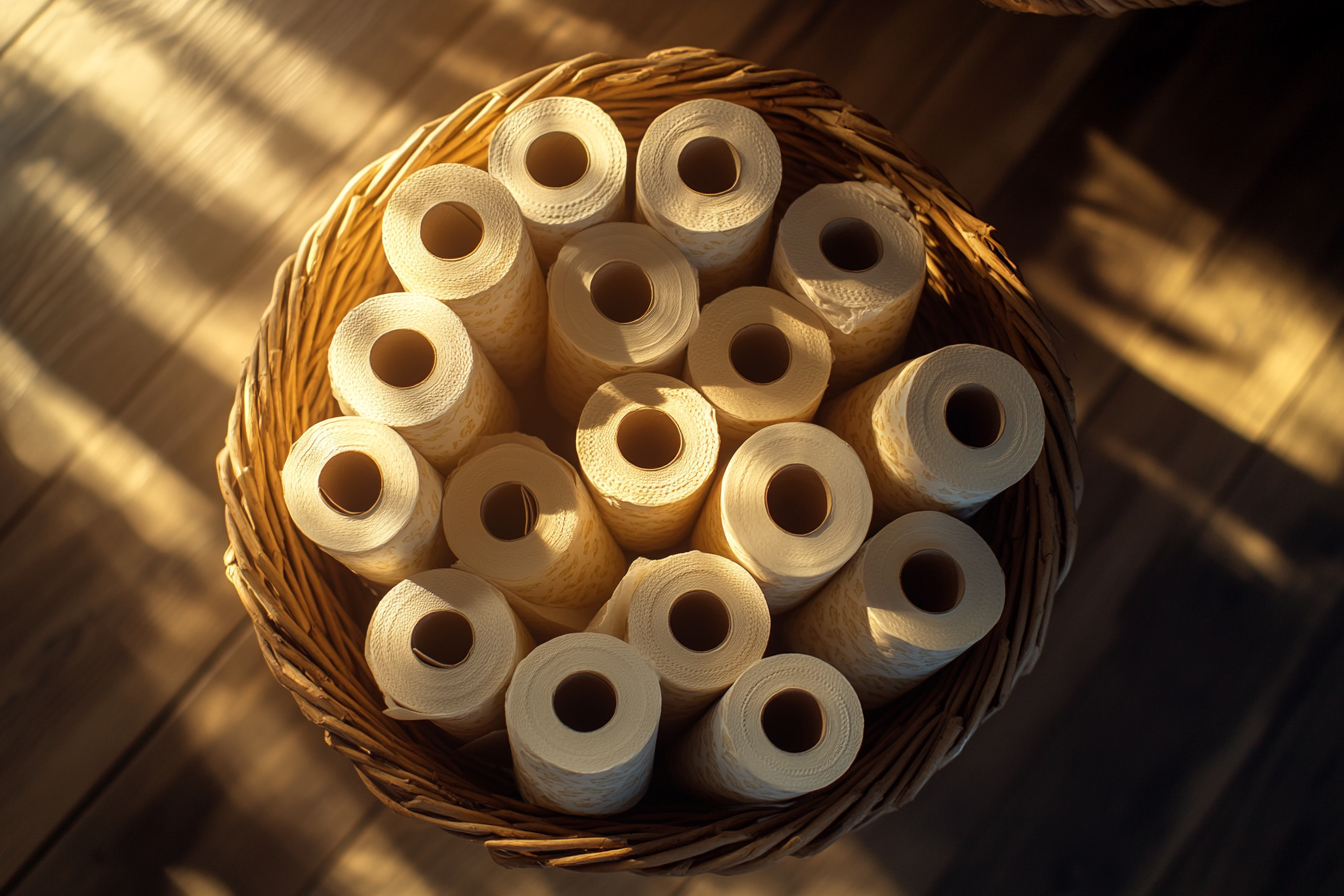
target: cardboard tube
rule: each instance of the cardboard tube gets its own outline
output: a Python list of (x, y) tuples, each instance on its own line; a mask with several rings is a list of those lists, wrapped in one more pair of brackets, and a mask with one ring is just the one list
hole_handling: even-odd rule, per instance
[(579, 464), (593, 500), (617, 543), (629, 551), (648, 552), (669, 547), (689, 536), (711, 485), (719, 450), (719, 437), (712, 408), (701, 395), (679, 380), (658, 374), (640, 373), (619, 377), (601, 385), (585, 405), (576, 436)]
[(302, 533), (356, 573), (377, 584), (391, 585), (420, 571), (449, 565), (453, 558), (435, 521), (439, 518), (444, 479), (392, 429), (383, 424), (360, 417), (334, 417), (311, 426), (293, 446), (282, 470), (283, 491), (288, 511)]
[(348, 313), (337, 328), (327, 355), (332, 391), (345, 414), (366, 417), (389, 425), (441, 472), (448, 473), (480, 436), (516, 430), (519, 412), (513, 398), (454, 312), (433, 298), (408, 293), (394, 293), (366, 300)]
[(421, 169), (402, 182), (392, 194), (383, 218), (383, 246), (389, 263), (406, 290), (423, 294), (445, 302), (457, 315), (502, 379), (517, 389), (542, 361), (546, 331), (546, 288), (516, 201), (505, 187), (483, 170), (456, 164), (440, 164)]

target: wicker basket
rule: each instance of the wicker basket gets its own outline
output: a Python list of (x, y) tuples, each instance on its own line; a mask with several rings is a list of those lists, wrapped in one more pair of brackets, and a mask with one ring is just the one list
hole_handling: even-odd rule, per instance
[[(483, 842), (495, 861), (507, 866), (557, 866), (594, 871), (629, 870), (655, 874), (747, 871), (791, 855), (805, 855), (910, 800), (935, 771), (957, 754), (980, 723), (1003, 704), (1018, 677), (1032, 668), (1041, 647), (1054, 592), (1069, 566), (1076, 537), (1075, 512), (1081, 489), (1071, 393), (1040, 310), (985, 225), (939, 175), (896, 138), (810, 73), (771, 70), (705, 50), (676, 48), (633, 60), (593, 54), (530, 73), (472, 99), (454, 113), (419, 130), (398, 150), (359, 172), (302, 241), (296, 256), (282, 267), (237, 391), (218, 470), (230, 542), (225, 566), (257, 630), (265, 660), (309, 720), (325, 730), (328, 744), (349, 758), (371, 791), (396, 811)], [(380, 217), (393, 188), (422, 166), (449, 161), (484, 166), (491, 131), (510, 108), (547, 95), (583, 95), (608, 110), (633, 145), (657, 114), (686, 99), (712, 95), (759, 110), (778, 135), (784, 159), (784, 203), (817, 183), (864, 177), (897, 186), (909, 197), (926, 231), (929, 275), (912, 341), (919, 352), (954, 342), (979, 342), (1015, 355), (1036, 378), (1048, 416), (1045, 452), (1030, 474), (980, 512), (973, 522), (995, 550), (1007, 575), (1008, 599), (1001, 621), (991, 634), (919, 688), (869, 717), (861, 754), (846, 775), (831, 787), (781, 805), (724, 808), (691, 804), (673, 792), (651, 793), (635, 810), (607, 818), (570, 818), (521, 803), (507, 773), (459, 752), (433, 726), (398, 722), (383, 714), (383, 700), (365, 664), (362, 645), (372, 598), (359, 580), (300, 534), (286, 513), (279, 474), (294, 440), (311, 424), (340, 412), (328, 391), (327, 347), (341, 316), (363, 299), (398, 288), (381, 248)]]
[(981, 0), (986, 4), (1021, 13), (1034, 13), (1053, 16), (1078, 15), (1095, 15), (1111, 18), (1131, 10), (1195, 5), (1201, 3), (1212, 6), (1228, 6), (1246, 2), (1246, 0)]

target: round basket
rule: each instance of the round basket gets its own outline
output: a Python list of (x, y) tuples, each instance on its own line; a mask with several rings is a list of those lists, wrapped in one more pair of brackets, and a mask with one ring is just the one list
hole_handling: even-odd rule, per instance
[(1053, 16), (1076, 15), (1096, 15), (1104, 17), (1114, 17), (1131, 10), (1195, 5), (1201, 3), (1212, 6), (1228, 6), (1246, 2), (1246, 0), (982, 0), (985, 4), (1020, 13), (1034, 13)]
[[(708, 50), (676, 48), (633, 60), (592, 54), (534, 71), (472, 99), (455, 112), (418, 130), (397, 150), (359, 172), (304, 238), (295, 257), (282, 267), (241, 378), (218, 468), (230, 543), (225, 567), (255, 625), (265, 660), (331, 746), (349, 758), (370, 790), (396, 811), (482, 842), (499, 864), (669, 874), (747, 871), (788, 856), (814, 853), (846, 833), (909, 801), (936, 770), (956, 755), (983, 719), (1002, 706), (1017, 678), (1033, 666), (1041, 647), (1055, 589), (1069, 567), (1076, 536), (1075, 513), (1081, 489), (1071, 392), (1040, 310), (985, 225), (939, 175), (894, 136), (811, 74), (768, 69)], [(1033, 374), (1049, 417), (1044, 452), (1027, 477), (985, 507), (973, 520), (1002, 562), (1008, 585), (1007, 609), (991, 634), (910, 694), (868, 716), (864, 746), (849, 772), (831, 787), (784, 804), (709, 808), (668, 792), (649, 795), (634, 811), (603, 818), (571, 817), (522, 803), (507, 772), (458, 751), (435, 726), (391, 720), (363, 657), (364, 634), (373, 597), (359, 579), (301, 535), (286, 512), (279, 475), (292, 444), (311, 424), (339, 413), (327, 382), (327, 346), (342, 315), (364, 299), (399, 288), (382, 252), (380, 227), (383, 209), (395, 186), (420, 167), (450, 161), (484, 167), (491, 133), (507, 110), (548, 94), (584, 96), (608, 110), (632, 146), (659, 113), (688, 98), (717, 97), (757, 109), (778, 135), (784, 161), (784, 204), (817, 183), (864, 177), (896, 186), (907, 195), (926, 232), (929, 276), (911, 342), (918, 353), (954, 342), (980, 342), (1013, 355)]]

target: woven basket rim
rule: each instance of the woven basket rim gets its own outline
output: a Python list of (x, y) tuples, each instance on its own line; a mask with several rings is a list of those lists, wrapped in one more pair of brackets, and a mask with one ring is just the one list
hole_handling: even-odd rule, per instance
[[(400, 148), (367, 166), (349, 182), (277, 274), (273, 296), (240, 379), (217, 468), (229, 538), (224, 567), (253, 623), (266, 664), (333, 748), (348, 758), (371, 792), (396, 811), (480, 842), (501, 865), (670, 874), (747, 872), (790, 855), (807, 855), (910, 800), (935, 771), (958, 754), (974, 730), (1005, 701), (1017, 679), (1032, 668), (1042, 646), (1054, 593), (1072, 561), (1082, 480), (1077, 454), (1073, 399), (1044, 316), (986, 225), (932, 166), (814, 75), (796, 70), (773, 70), (706, 49), (677, 47), (632, 60), (594, 53), (534, 70), (473, 98), (449, 115), (418, 128)], [(790, 200), (815, 183), (858, 178), (894, 185), (906, 194), (926, 233), (929, 277), (912, 340), (927, 350), (949, 342), (978, 342), (1009, 352), (1027, 367), (1041, 392), (1047, 415), (1046, 445), (1035, 468), (972, 520), (1003, 563), (1010, 596), (1003, 618), (988, 637), (904, 698), (869, 714), (864, 745), (849, 773), (824, 790), (772, 806), (702, 807), (666, 800), (604, 818), (567, 816), (530, 806), (514, 796), (507, 774), (457, 751), (438, 730), (388, 719), (363, 657), (360, 612), (366, 613), (370, 595), (357, 579), (300, 534), (285, 511), (278, 475), (293, 441), (309, 425), (339, 412), (326, 385), (325, 349), (345, 307), (395, 286), (380, 246), (381, 209), (395, 184), (425, 165), (451, 160), (483, 167), (492, 126), (509, 110), (543, 95), (582, 95), (606, 108), (631, 143), (662, 110), (690, 98), (713, 96), (753, 107), (771, 122), (786, 160), (781, 200)]]

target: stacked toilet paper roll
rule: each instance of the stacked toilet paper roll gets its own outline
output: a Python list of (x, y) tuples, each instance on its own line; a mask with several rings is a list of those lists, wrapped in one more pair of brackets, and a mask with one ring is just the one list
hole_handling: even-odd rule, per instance
[(644, 553), (670, 547), (690, 534), (713, 480), (720, 442), (713, 409), (700, 394), (676, 378), (659, 374), (641, 373), (622, 376), (602, 384), (586, 403), (575, 438), (581, 471), (596, 505), (617, 543), (627, 550)]
[(546, 287), (516, 201), (505, 186), (485, 171), (456, 163), (429, 166), (412, 174), (393, 191), (382, 220), (382, 242), (389, 263), (405, 289), (444, 301), (458, 316), (503, 380), (516, 389), (542, 361), (546, 329)]
[(688, 347), (684, 378), (714, 406), (721, 436), (728, 447), (735, 447), (755, 432), (773, 423), (811, 420), (822, 399), (830, 376), (832, 357), (830, 344), (820, 319), (809, 308), (778, 290), (748, 285), (723, 294), (702, 309), (700, 324)]
[(386, 700), (388, 716), (406, 720), (428, 719), (465, 742), (505, 727), (505, 695), (516, 666), (533, 647), (533, 640), (498, 589), (474, 575), (454, 569), (436, 569), (419, 573), (399, 583), (379, 602), (368, 628), (365, 651), (371, 671)]
[(431, 297), (397, 292), (369, 299), (349, 312), (337, 328), (327, 355), (332, 392), (345, 414), (363, 416), (389, 425), (441, 472), (448, 473), (480, 436), (516, 430), (519, 412), (513, 398), (454, 312)]
[(793, 422), (766, 427), (747, 439), (717, 476), (692, 535), (692, 548), (725, 556), (742, 565), (759, 582), (772, 614), (785, 613), (808, 598), (855, 553), (867, 534), (872, 511), (872, 495), (862, 464), (852, 449), (832, 433), (814, 424)]
[(587, 608), (544, 606), (529, 602), (507, 590), (500, 589), (511, 608), (537, 643), (543, 643), (561, 635), (585, 630), (593, 617), (594, 610)]
[(678, 785), (693, 795), (720, 802), (770, 802), (783, 800), (825, 787), (840, 777), (852, 763), (862, 742), (864, 723), (862, 709), (852, 687), (839, 672), (814, 656), (782, 654), (763, 659), (750, 666), (706, 715), (690, 729), (671, 751), (671, 770)]
[(625, 811), (637, 803), (649, 786), (661, 702), (657, 674), (630, 644), (608, 635), (585, 632), (561, 636), (536, 648), (516, 669), (506, 700), (506, 714), (516, 779), (523, 798), (538, 806), (569, 813), (595, 815)]
[(459, 560), (459, 568), (470, 571), (529, 602), (543, 606), (594, 610), (609, 597), (625, 570), (625, 558), (601, 518), (578, 474), (565, 460), (550, 452), (540, 439), (516, 433), (483, 438), (450, 476), (444, 494), (443, 533)]
[(570, 422), (576, 422), (586, 402), (600, 384), (619, 375), (641, 371), (678, 375), (682, 368), (687, 344), (698, 326), (699, 314), (696, 272), (676, 248), (652, 229), (641, 224), (611, 223), (595, 226), (574, 237), (564, 247), (548, 278), (550, 303), (546, 366), (546, 391), (554, 407)]
[(873, 183), (848, 182), (818, 185), (793, 202), (780, 223), (772, 260), (770, 283), (812, 307), (824, 321), (835, 356), (831, 380), (834, 389), (846, 389), (886, 367), (903, 344), (915, 314), (925, 278), (926, 262), (922, 231), (899, 192)]
[(655, 118), (641, 141), (636, 162), (636, 219), (649, 223), (684, 252), (700, 273), (701, 301), (708, 301), (733, 288), (759, 281), (767, 260), (770, 218), (782, 179), (781, 157), (777, 139), (763, 118), (751, 109), (714, 98), (683, 102)]
[(423, 570), (450, 565), (452, 557), (438, 524), (444, 483), (441, 475), (394, 430), (376, 421), (358, 417), (334, 417), (311, 426), (294, 444), (282, 470), (283, 495), (291, 517), (302, 533), (356, 573), (375, 583), (390, 585)]
[(676, 731), (695, 719), (765, 651), (770, 631), (770, 613), (758, 584), (741, 566), (721, 556), (692, 551), (653, 561), (636, 559), (612, 596), (594, 618), (588, 629), (618, 637), (633, 645), (658, 673), (662, 695), (661, 731)]
[(614, 121), (596, 104), (578, 97), (555, 96), (539, 99), (505, 114), (490, 139), (487, 170), (507, 187), (518, 203), (541, 267), (548, 268), (554, 263), (562, 246), (582, 229), (617, 219), (625, 213), (627, 147)]
[(874, 520), (882, 525), (900, 515), (917, 510), (939, 510), (965, 518), (1026, 474), (1040, 455), (1044, 434), (1043, 403), (1030, 374), (1012, 357), (986, 346), (963, 344), (948, 346), (884, 372), (822, 406), (818, 421), (853, 445), (866, 468), (874, 496)]
[(990, 547), (968, 525), (942, 512), (920, 511), (904, 515), (877, 532), (814, 598), (783, 620), (782, 633), (786, 649), (819, 657), (838, 669), (853, 686), (864, 709), (881, 706), (915, 686), (985, 636), (999, 620), (1004, 606), (1005, 586), (1002, 570)]

